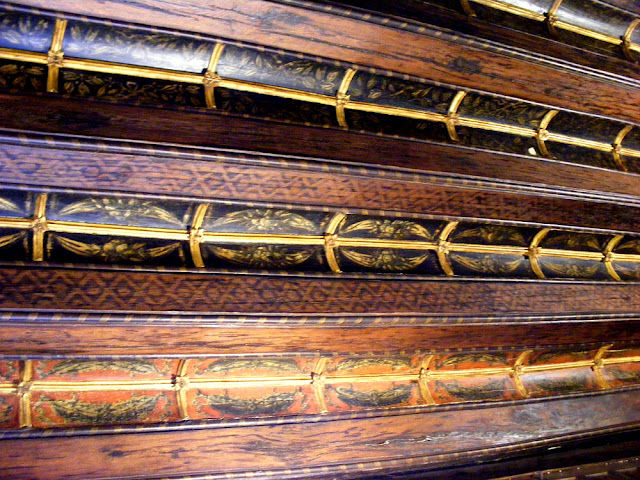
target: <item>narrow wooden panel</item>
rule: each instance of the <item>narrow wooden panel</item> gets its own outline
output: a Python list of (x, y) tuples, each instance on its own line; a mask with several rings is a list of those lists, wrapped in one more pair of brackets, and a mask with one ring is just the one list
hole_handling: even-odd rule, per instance
[(552, 445), (576, 435), (637, 425), (640, 420), (640, 399), (635, 391), (530, 404), (524, 406), (499, 406), (491, 408), (315, 423), (197, 430), (193, 431), (138, 434), (104, 435), (84, 437), (3, 440), (0, 452), (0, 472), (4, 478), (114, 478), (125, 472), (129, 475), (142, 475), (153, 478), (169, 474), (208, 473), (220, 475), (252, 471), (251, 476), (267, 476), (266, 469), (276, 476), (288, 473), (285, 468), (302, 475), (306, 468), (318, 468), (318, 473), (379, 471), (385, 468), (402, 468), (441, 464), (470, 457), (517, 450), (547, 442)]
[(387, 171), (352, 169), (319, 165), (276, 158), (252, 157), (222, 152), (213, 153), (202, 159), (204, 152), (169, 150), (157, 155), (151, 146), (144, 147), (140, 153), (127, 153), (117, 146), (110, 148), (103, 143), (77, 150), (65, 147), (65, 142), (52, 138), (45, 142), (46, 147), (6, 143), (0, 146), (0, 166), (3, 182), (70, 188), (100, 189), (133, 192), (147, 192), (219, 199), (286, 203), (329, 207), (377, 210), (427, 215), (440, 215), (565, 225), (639, 232), (638, 207), (568, 199), (529, 193), (501, 192), (498, 186), (456, 181), (450, 179), (399, 173), (393, 175)]
[(0, 270), (0, 308), (8, 309), (91, 310), (212, 312), (245, 313), (397, 313), (437, 313), (474, 314), (480, 311), (486, 314), (507, 313), (552, 313), (635, 312), (640, 306), (640, 286), (636, 283), (625, 284), (536, 281), (528, 282), (507, 281), (481, 282), (458, 280), (425, 281), (405, 279), (381, 279), (364, 276), (349, 277), (277, 275), (169, 273), (108, 271), (55, 268), (25, 268), (5, 267)]
[[(230, 0), (185, 5), (174, 0), (162, 2), (160, 9), (153, 0), (132, 3), (120, 1), (96, 2), (22, 0), (15, 3), (85, 15), (100, 16), (130, 22), (139, 22), (142, 18), (147, 23), (172, 29), (185, 29), (185, 18), (191, 19), (190, 28), (202, 33), (302, 52), (419, 76), (437, 81), (471, 87), (486, 84), (492, 92), (509, 96), (519, 96), (532, 101), (569, 108), (579, 105), (587, 112), (610, 115), (636, 123), (640, 118), (635, 107), (640, 101), (640, 89), (614, 83), (504, 56), (440, 38), (391, 29), (332, 14), (258, 0), (246, 1), (239, 5)], [(363, 49), (363, 37), (368, 42)]]
[(454, 325), (430, 324), (412, 327), (397, 327), (323, 328), (298, 326), (300, 321), (292, 317), (280, 327), (243, 326), (241, 319), (236, 327), (113, 325), (83, 325), (79, 323), (23, 324), (2, 323), (3, 337), (0, 354), (13, 355), (140, 355), (238, 355), (269, 354), (313, 355), (321, 353), (330, 354), (378, 354), (452, 349), (495, 348), (512, 348), (551, 344), (556, 345), (636, 341), (640, 341), (640, 328), (636, 322), (560, 323), (521, 325)]
[(638, 195), (634, 176), (609, 170), (597, 169), (523, 156), (494, 153), (466, 148), (363, 134), (332, 128), (318, 128), (224, 115), (215, 112), (203, 113), (155, 109), (144, 107), (88, 102), (65, 98), (0, 95), (0, 100), (8, 111), (15, 111), (21, 114), (0, 116), (0, 127), (6, 128), (78, 135), (95, 135), (117, 138), (258, 151), (268, 153), (326, 158), (373, 165), (390, 166), (532, 183), (542, 183), (566, 188), (573, 193), (595, 187), (602, 192)]

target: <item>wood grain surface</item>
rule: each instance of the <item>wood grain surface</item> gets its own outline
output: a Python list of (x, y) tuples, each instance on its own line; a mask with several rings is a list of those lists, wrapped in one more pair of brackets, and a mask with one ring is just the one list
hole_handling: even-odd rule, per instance
[(204, 113), (121, 105), (41, 96), (0, 95), (0, 99), (7, 112), (20, 112), (20, 115), (4, 115), (0, 111), (0, 128), (34, 131), (52, 134), (105, 137), (120, 139), (230, 149), (346, 161), (358, 164), (407, 168), (421, 171), (457, 174), (496, 180), (503, 180), (560, 187), (560, 192), (570, 195), (596, 188), (606, 197), (610, 194), (638, 196), (637, 176), (603, 169), (575, 165), (538, 158), (478, 150), (469, 148), (366, 134), (335, 128), (320, 128), (245, 118), (212, 112)]
[(118, 0), (76, 2), (71, 0), (44, 1), (40, 0), (20, 0), (12, 3), (136, 23), (143, 19), (146, 24), (172, 29), (184, 29), (188, 23), (190, 31), (295, 51), (426, 78), (439, 82), (452, 83), (465, 87), (483, 85), (491, 92), (571, 109), (580, 106), (583, 111), (601, 115), (608, 115), (633, 122), (640, 122), (640, 114), (635, 107), (640, 101), (640, 89), (577, 73), (571, 73), (555, 68), (486, 51), (471, 45), (394, 29), (328, 13), (272, 3), (264, 0), (248, 0), (240, 3), (230, 0), (219, 0), (184, 4), (176, 0), (143, 0), (134, 2)]
[(325, 473), (379, 471), (384, 468), (446, 464), (452, 461), (538, 445), (545, 441), (552, 445), (577, 435), (631, 427), (640, 423), (640, 399), (635, 391), (624, 392), (516, 406), (504, 405), (487, 408), (317, 423), (211, 429), (173, 432), (4, 440), (0, 452), (0, 472), (4, 478), (65, 479), (116, 478), (124, 473), (152, 478), (174, 474), (220, 474), (250, 472), (247, 476), (267, 476), (266, 469), (278, 477), (288, 468), (303, 476), (306, 468), (324, 467)]
[(212, 273), (109, 271), (56, 268), (29, 268), (5, 267), (0, 269), (0, 308), (7, 309), (67, 310), (145, 312), (180, 311), (184, 312), (269, 313), (348, 313), (361, 314), (375, 312), (379, 314), (408, 313), (488, 314), (509, 313), (553, 313), (636, 312), (640, 304), (640, 286), (636, 283), (584, 283), (573, 281), (494, 281), (440, 280), (382, 279), (363, 276), (312, 276)]

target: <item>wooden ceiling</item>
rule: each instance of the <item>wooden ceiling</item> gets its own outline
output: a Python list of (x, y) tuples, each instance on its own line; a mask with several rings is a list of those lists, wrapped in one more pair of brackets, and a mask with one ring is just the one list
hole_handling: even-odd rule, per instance
[(313, 478), (494, 478), (512, 474), (554, 479), (570, 475), (635, 475), (640, 406), (640, 180), (640, 10), (625, 0), (492, 0), (371, 2), (108, 0), (14, 0), (0, 3), (0, 473), (7, 478)]

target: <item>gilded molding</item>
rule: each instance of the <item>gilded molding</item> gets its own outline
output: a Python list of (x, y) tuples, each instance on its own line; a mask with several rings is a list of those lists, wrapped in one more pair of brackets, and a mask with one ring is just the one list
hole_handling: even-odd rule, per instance
[(452, 101), (447, 111), (446, 124), (449, 135), (452, 141), (460, 141), (460, 139), (455, 128), (459, 121), (459, 116), (457, 113), (460, 104), (466, 95), (466, 92), (462, 91), (458, 91)]
[(47, 81), (47, 92), (58, 93), (58, 85), (59, 69), (63, 66), (64, 55), (62, 49), (63, 42), (67, 21), (63, 19), (56, 19), (54, 29), (52, 41), (50, 49), (47, 55), (48, 74)]
[[(31, 233), (32, 261), (95, 262), (110, 263), (115, 265), (133, 263), (144, 265), (186, 266), (187, 255), (195, 268), (214, 268), (217, 259), (253, 268), (288, 269), (304, 265), (303, 270), (330, 271), (404, 272), (422, 275), (455, 274), (546, 278), (545, 268), (553, 278), (586, 278), (621, 281), (636, 278), (635, 265), (640, 265), (640, 253), (634, 236), (565, 231), (555, 228), (508, 227), (495, 223), (403, 219), (336, 213), (316, 213), (285, 209), (234, 207), (234, 211), (220, 210), (222, 204), (210, 203), (191, 204), (183, 201), (161, 204), (154, 200), (96, 197), (74, 194), (36, 194), (32, 213), (24, 212), (25, 218), (0, 217), (0, 228), (8, 230), (0, 235), (0, 249), (5, 249), (7, 260), (20, 260), (19, 251), (25, 248)], [(22, 207), (5, 200), (6, 204), (18, 210)]]
[[(258, 67), (243, 70), (242, 78), (230, 78), (229, 65), (224, 71), (227, 76), (220, 75), (218, 65), (225, 54), (225, 43), (212, 43), (207, 67), (201, 73), (129, 64), (130, 59), (123, 55), (121, 62), (81, 58), (76, 48), (73, 56), (63, 54), (62, 49), (66, 20), (57, 19), (49, 53), (38, 53), (13, 49), (0, 49), (0, 58), (5, 60), (48, 65), (47, 91), (55, 91), (58, 87), (57, 74), (74, 76), (61, 83), (64, 93), (126, 100), (137, 92), (141, 95), (146, 94), (145, 102), (179, 101), (190, 106), (232, 110), (237, 107), (243, 114), (255, 107), (257, 115), (273, 116), (262, 109), (262, 100), (253, 98), (254, 94), (335, 108), (336, 125), (346, 128), (355, 128), (376, 131), (376, 120), (363, 125), (357, 122), (368, 121), (365, 113), (444, 124), (451, 140), (479, 147), (524, 154), (529, 150), (516, 137), (536, 138), (541, 155), (552, 158), (545, 144), (547, 140), (566, 145), (610, 153), (618, 170), (626, 170), (621, 156), (640, 158), (640, 150), (624, 147), (621, 139), (612, 139), (611, 143), (587, 138), (588, 134), (565, 135), (548, 130), (549, 123), (557, 111), (552, 109), (539, 125), (535, 118), (536, 104), (521, 118), (505, 118), (501, 102), (511, 102), (517, 111), (519, 101), (496, 98), (494, 106), (490, 95), (482, 94), (483, 100), (476, 110), (458, 112), (466, 94), (458, 89), (451, 90), (452, 97), (447, 97), (448, 107), (426, 106), (426, 101), (441, 102), (437, 95), (429, 100), (431, 86), (414, 81), (407, 83), (416, 96), (401, 96), (402, 87), (389, 90), (382, 95), (389, 95), (383, 102), (377, 98), (380, 93), (371, 91), (354, 101), (352, 81), (357, 73), (355, 68), (334, 67), (333, 73), (318, 70), (331, 67), (317, 60), (300, 60), (302, 66), (296, 66), (296, 60), (283, 65), (268, 63), (281, 61), (278, 56), (296, 58), (284, 53), (261, 57), (260, 50), (253, 47), (233, 47), (247, 57), (244, 61), (250, 61), (257, 52)], [(84, 77), (76, 71), (151, 80), (150, 84), (135, 85), (128, 89), (121, 79), (95, 76)], [(471, 0), (477, 3), (521, 15), (525, 13), (524, 9), (496, 0)], [(315, 118), (305, 109), (302, 117), (297, 113), (296, 122), (332, 124), (324, 112)], [(236, 96), (216, 106), (215, 92), (218, 87), (249, 96)], [(637, 22), (627, 28), (626, 41), (617, 40), (630, 51), (638, 46), (629, 40), (637, 26)], [(415, 123), (419, 135), (428, 135), (440, 138), (422, 123)], [(161, 92), (176, 90), (180, 85), (192, 91), (171, 96)], [(374, 83), (399, 81), (376, 74)], [(298, 75), (296, 82), (280, 80), (279, 75)], [(456, 126), (474, 129), (462, 138)], [(557, 159), (575, 162), (570, 154), (565, 152)], [(570, 28), (559, 20), (552, 22), (555, 28)], [(582, 115), (580, 120), (587, 128), (591, 116)], [(556, 1), (550, 12), (552, 18), (561, 3)], [(513, 142), (502, 139), (502, 133), (515, 136)], [(15, 73), (29, 66), (11, 66)], [(175, 82), (181, 85), (158, 84), (152, 82)], [(22, 83), (37, 85), (38, 81), (29, 82), (28, 76)], [(609, 162), (598, 160), (606, 168), (611, 168)], [(259, 81), (253, 81), (248, 71), (252, 71)], [(346, 112), (357, 114), (354, 121)], [(309, 79), (299, 72), (309, 72)]]
[[(637, 349), (613, 350), (613, 344), (590, 350), (529, 350), (517, 352), (459, 352), (417, 356), (288, 358), (284, 357), (238, 358), (126, 359), (122, 360), (28, 359), (19, 363), (19, 378), (14, 382), (0, 384), (2, 395), (19, 398), (19, 424), (3, 423), (0, 428), (44, 428), (68, 426), (195, 420), (217, 418), (242, 418), (259, 416), (310, 415), (343, 411), (355, 413), (372, 409), (411, 408), (483, 401), (522, 400), (533, 397), (551, 397), (640, 386), (640, 357)], [(152, 413), (160, 398), (166, 407)], [(498, 384), (502, 386), (497, 397), (495, 389)]]
[(447, 257), (451, 245), (448, 241), (449, 237), (460, 223), (453, 221), (447, 224), (442, 230), (438, 238), (437, 250), (436, 250), (438, 259), (441, 267), (447, 276), (455, 276), (448, 258)]
[(209, 108), (216, 108), (214, 90), (216, 86), (220, 85), (222, 78), (217, 73), (217, 68), (224, 49), (224, 44), (218, 42), (215, 45), (210, 58), (207, 70), (206, 71), (203, 80), (205, 87), (205, 96), (206, 106)]

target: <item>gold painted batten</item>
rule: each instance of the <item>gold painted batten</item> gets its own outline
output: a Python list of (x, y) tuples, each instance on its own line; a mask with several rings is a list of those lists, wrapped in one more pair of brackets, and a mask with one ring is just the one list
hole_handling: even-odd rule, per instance
[(376, 239), (337, 237), (335, 241), (337, 246), (343, 247), (362, 248), (383, 248), (417, 250), (436, 250), (438, 247), (438, 243), (425, 241), (398, 240)]
[(17, 61), (24, 62), (34, 63), (46, 65), (48, 62), (48, 58), (47, 54), (38, 53), (18, 50), (4, 48), (0, 48), (0, 59)]
[(323, 239), (324, 243), (325, 256), (330, 269), (335, 273), (341, 273), (341, 270), (337, 260), (336, 250), (337, 246), (336, 242), (337, 238), (336, 231), (340, 225), (346, 219), (346, 215), (342, 213), (337, 213), (331, 218), (326, 227), (324, 237)]
[(448, 223), (442, 230), (438, 238), (437, 256), (441, 267), (447, 276), (454, 276), (454, 273), (447, 255), (450, 244), (448, 238), (458, 225), (459, 222), (452, 221)]
[(548, 133), (547, 129), (552, 119), (558, 114), (558, 110), (549, 110), (542, 119), (536, 132), (536, 140), (541, 154), (546, 157), (549, 157), (550, 155), (546, 147), (545, 141), (548, 139)]
[(457, 121), (457, 125), (473, 128), (498, 132), (527, 137), (536, 137), (536, 130), (530, 128), (493, 122), (466, 117), (459, 117)]
[(350, 97), (347, 93), (351, 82), (357, 72), (355, 69), (347, 69), (336, 94), (336, 116), (338, 123), (341, 127), (348, 128), (348, 126), (345, 114), (345, 106), (350, 102)]
[(621, 147), (619, 151), (621, 155), (635, 157), (640, 157), (640, 151), (627, 148), (623, 147)]
[(32, 228), (32, 220), (27, 219), (11, 218), (0, 218), (0, 228), (28, 229)]
[(450, 106), (449, 104), (446, 120), (446, 126), (451, 140), (456, 141), (460, 140), (455, 128), (458, 123), (459, 119), (459, 114), (458, 116), (457, 111), (462, 101), (466, 95), (466, 92), (462, 91), (458, 91), (452, 100)]
[(208, 204), (201, 204), (196, 208), (189, 233), (189, 242), (190, 250), (193, 262), (196, 267), (201, 268), (205, 266), (200, 245), (203, 240), (203, 234), (202, 225), (208, 209)]
[(350, 101), (344, 108), (366, 112), (375, 113), (414, 119), (446, 123), (446, 115), (433, 112), (385, 105), (374, 104), (354, 101)]
[(621, 279), (614, 267), (612, 261), (612, 251), (619, 243), (624, 237), (624, 235), (616, 235), (610, 239), (605, 248), (603, 252), (604, 257), (604, 261), (607, 271), (612, 278), (617, 281), (621, 281)]
[(65, 30), (66, 30), (67, 20), (57, 18), (55, 21), (53, 36), (51, 46), (47, 56), (48, 71), (47, 86), (47, 92), (58, 92), (58, 87), (59, 69), (63, 62), (63, 53), (62, 48)]
[(47, 193), (41, 193), (37, 195), (35, 202), (35, 209), (31, 227), (33, 231), (32, 259), (36, 262), (44, 260), (44, 236), (49, 227), (45, 215), (47, 199)]
[(62, 67), (87, 71), (120, 75), (127, 75), (144, 78), (180, 82), (198, 84), (203, 83), (203, 75), (186, 72), (130, 65), (111, 62), (73, 58), (64, 58), (62, 62)]
[(610, 152), (613, 148), (612, 144), (608, 143), (574, 137), (566, 135), (554, 133), (547, 131), (547, 140), (566, 144), (576, 146), (583, 147), (606, 152)]
[(75, 222), (57, 221), (47, 221), (48, 231), (60, 233), (92, 234), (99, 235), (118, 235), (130, 237), (154, 239), (160, 239), (184, 241), (189, 241), (189, 235), (186, 230), (168, 229), (145, 227), (125, 226), (102, 224), (96, 224)]
[(461, 377), (490, 376), (499, 375), (511, 375), (513, 372), (513, 367), (488, 367), (486, 368), (453, 370), (441, 371), (427, 371), (426, 373), (427, 379), (451, 379)]
[(223, 52), (225, 45), (218, 42), (214, 46), (203, 81), (204, 83), (205, 101), (208, 108), (216, 108), (214, 89), (219, 84), (220, 78), (217, 74), (217, 67)]
[(571, 250), (554, 249), (544, 248), (538, 248), (538, 258), (545, 257), (566, 258), (583, 260), (602, 261), (604, 260), (605, 256), (602, 252), (594, 252)]
[(19, 405), (19, 426), (22, 428), (32, 426), (31, 409), (31, 384), (33, 376), (33, 364), (31, 360), (26, 360), (21, 362), (20, 375), (20, 381), (18, 385)]
[(253, 234), (235, 233), (222, 233), (204, 232), (202, 235), (203, 243), (230, 244), (267, 244), (290, 245), (300, 246), (317, 245), (324, 245), (325, 241), (324, 237), (319, 235), (295, 235), (273, 234), (261, 234), (257, 233)]
[(528, 255), (531, 267), (536, 276), (541, 279), (546, 278), (540, 267), (537, 259), (539, 255), (539, 244), (549, 232), (550, 230), (549, 228), (545, 228), (538, 232), (533, 238), (529, 246), (529, 250)]
[(449, 243), (448, 248), (449, 252), (479, 253), (510, 255), (527, 255), (529, 249), (527, 247), (496, 245), (485, 245), (467, 244)]
[[(205, 84), (205, 97), (208, 97), (207, 104), (211, 109), (215, 102), (211, 89), (207, 90), (207, 86), (218, 86), (236, 90), (326, 105), (341, 108), (408, 118), (444, 123), (449, 130), (456, 125), (528, 137), (537, 137), (540, 151), (545, 156), (550, 156), (543, 142), (549, 140), (604, 151), (611, 151), (615, 147), (610, 144), (548, 132), (546, 127), (557, 111), (551, 110), (543, 119), (538, 130), (472, 118), (447, 115), (426, 111), (353, 101), (343, 98), (342, 102), (336, 97), (309, 92), (239, 80), (221, 78), (216, 75), (213, 83), (207, 81), (208, 75), (213, 75), (209, 71), (204, 75), (178, 71), (77, 58), (61, 58), (58, 63), (60, 68), (72, 68), (81, 70), (112, 74), (129, 75), (137, 77), (195, 84)], [(48, 56), (43, 54), (6, 49), (0, 49), (0, 58), (10, 59), (44, 64), (48, 64)], [(640, 157), (640, 151), (619, 147), (619, 153), (627, 156)], [(342, 126), (347, 127), (346, 117)]]

